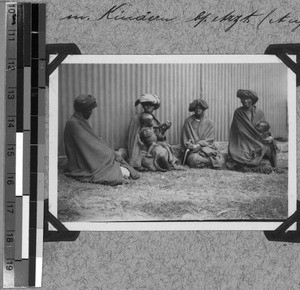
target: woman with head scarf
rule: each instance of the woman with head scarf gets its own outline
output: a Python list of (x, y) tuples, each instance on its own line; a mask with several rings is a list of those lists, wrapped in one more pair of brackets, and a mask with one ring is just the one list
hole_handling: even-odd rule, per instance
[(100, 183), (110, 185), (114, 185), (121, 184), (125, 178), (131, 177), (135, 179), (139, 178), (139, 174), (111, 149), (103, 139), (95, 134), (93, 130), (88, 123), (88, 119), (91, 117), (92, 111), (97, 105), (96, 99), (90, 95), (79, 95), (74, 101), (74, 109), (75, 111), (71, 118), (65, 123), (64, 138), (65, 151), (68, 162), (65, 172), (66, 176), (72, 177), (82, 182)]
[(276, 150), (272, 149), (273, 148), (269, 143), (265, 141), (260, 133), (256, 128), (256, 124), (265, 120), (264, 112), (255, 106), (258, 100), (258, 97), (256, 93), (250, 90), (241, 89), (237, 91), (237, 97), (241, 100), (242, 106), (236, 109), (234, 113), (229, 135), (229, 146), (228, 150), (229, 156), (229, 161), (227, 164), (228, 167), (234, 169), (235, 166), (241, 164), (251, 166), (255, 166), (259, 165), (264, 157), (267, 157), (270, 161), (272, 167), (276, 167), (277, 159), (276, 154)]
[(223, 156), (214, 145), (214, 125), (212, 121), (204, 115), (204, 111), (208, 109), (208, 105), (206, 101), (202, 99), (195, 99), (189, 106), (189, 111), (195, 113), (187, 118), (184, 123), (182, 133), (181, 146), (184, 153), (184, 158), (183, 163), (187, 163), (188, 167), (199, 168), (209, 167), (216, 168), (221, 168), (224, 163), (224, 158)]
[(143, 111), (135, 116), (131, 121), (129, 125), (128, 132), (128, 142), (127, 144), (129, 160), (129, 164), (136, 169), (141, 171), (145, 169), (142, 165), (142, 160), (147, 150), (144, 145), (141, 141), (139, 137), (139, 132), (141, 128), (140, 118), (143, 113), (147, 113), (153, 115), (154, 130), (157, 137), (157, 141), (166, 141), (165, 131), (169, 129), (172, 123), (168, 121), (166, 123), (162, 124), (153, 114), (154, 110), (157, 110), (160, 106), (160, 98), (153, 94), (144, 94), (135, 102), (135, 106), (142, 105)]

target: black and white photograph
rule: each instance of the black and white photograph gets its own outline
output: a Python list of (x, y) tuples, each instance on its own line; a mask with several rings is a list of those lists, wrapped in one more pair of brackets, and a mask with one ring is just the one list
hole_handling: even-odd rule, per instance
[(75, 55), (67, 57), (50, 77), (49, 92), (49, 209), (70, 230), (143, 230), (230, 229), (273, 230), (296, 210), (296, 165), (294, 156), (296, 151), (295, 107), (296, 103), (295, 76), (276, 56), (260, 55), (174, 55), (170, 56), (122, 55)]

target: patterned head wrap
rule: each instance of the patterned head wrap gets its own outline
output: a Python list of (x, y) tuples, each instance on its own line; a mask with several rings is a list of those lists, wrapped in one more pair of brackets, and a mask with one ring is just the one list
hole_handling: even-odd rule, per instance
[(190, 102), (189, 108), (190, 113), (191, 112), (195, 111), (195, 109), (199, 106), (204, 110), (208, 109), (209, 107), (206, 101), (202, 99), (198, 99), (194, 100), (191, 104)]
[(254, 92), (250, 90), (246, 90), (240, 89), (237, 92), (237, 97), (241, 99), (245, 98), (249, 98), (252, 99), (252, 104), (254, 105), (258, 100), (257, 94)]
[(97, 103), (95, 98), (91, 95), (86, 95), (82, 94), (75, 98), (74, 103), (74, 107), (75, 111), (81, 111), (79, 112), (85, 111), (89, 111), (97, 107)]
[(139, 104), (143, 105), (143, 103), (149, 103), (153, 104), (154, 108), (154, 110), (158, 109), (160, 106), (160, 98), (157, 96), (153, 94), (144, 94), (135, 102), (135, 106), (137, 106)]

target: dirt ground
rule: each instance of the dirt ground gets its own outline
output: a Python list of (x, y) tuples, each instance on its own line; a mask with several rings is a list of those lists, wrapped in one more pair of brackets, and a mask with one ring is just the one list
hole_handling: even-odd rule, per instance
[[(191, 169), (187, 167), (180, 171), (160, 172), (147, 172), (141, 173), (141, 178), (120, 186), (108, 186), (96, 184), (82, 183), (63, 175), (64, 160), (59, 162), (58, 188), (58, 217), (61, 222), (106, 221), (185, 220), (278, 220), (287, 218), (288, 197), (287, 193), (288, 185), (288, 144), (281, 141), (278, 145), (278, 169), (268, 174), (252, 172), (238, 172), (225, 169), (220, 170), (208, 169)], [(226, 145), (221, 145), (221, 151), (226, 149)]]

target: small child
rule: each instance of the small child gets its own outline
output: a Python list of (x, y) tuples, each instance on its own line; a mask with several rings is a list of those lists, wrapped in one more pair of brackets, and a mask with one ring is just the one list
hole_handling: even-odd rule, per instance
[(146, 156), (150, 157), (152, 151), (157, 144), (157, 137), (154, 131), (154, 119), (152, 115), (148, 113), (144, 113), (140, 116), (140, 120), (141, 128), (139, 132), (139, 136), (142, 143), (145, 144), (147, 148), (147, 152)]
[(278, 148), (274, 140), (274, 139), (269, 130), (270, 130), (270, 126), (268, 122), (264, 121), (261, 121), (257, 123), (255, 127), (256, 129), (261, 135), (265, 142), (269, 144), (271, 151), (270, 162), (272, 167), (277, 167), (277, 150)]
[[(152, 150), (157, 146), (161, 146), (167, 150), (169, 158), (169, 160), (171, 164), (175, 163), (177, 159), (171, 156), (173, 156), (173, 155), (170, 148), (169, 147), (166, 143), (162, 141), (158, 141), (158, 138), (155, 131), (154, 130), (158, 127), (154, 127), (154, 118), (152, 114), (147, 113), (143, 113), (140, 117), (140, 120), (141, 128), (139, 132), (139, 140), (142, 144), (146, 145), (147, 149), (146, 157), (152, 157)], [(166, 123), (167, 130), (171, 125), (171, 123), (167, 124)], [(161, 134), (160, 130), (158, 134)]]
[(261, 121), (257, 123), (255, 127), (258, 132), (261, 133), (262, 138), (268, 143), (271, 144), (274, 142), (274, 139), (269, 130), (270, 130), (270, 126), (268, 122), (264, 121)]

